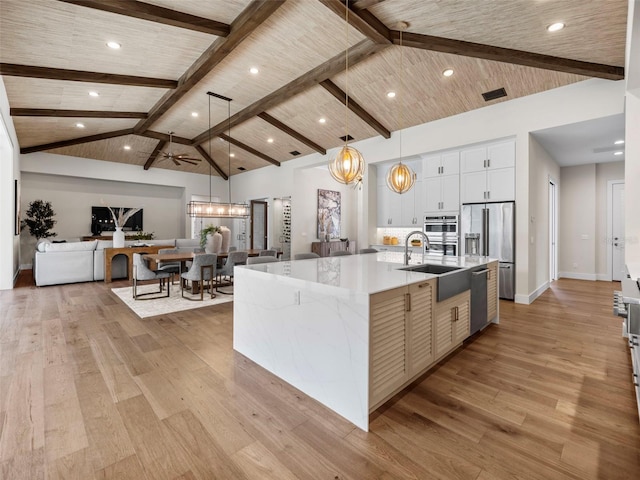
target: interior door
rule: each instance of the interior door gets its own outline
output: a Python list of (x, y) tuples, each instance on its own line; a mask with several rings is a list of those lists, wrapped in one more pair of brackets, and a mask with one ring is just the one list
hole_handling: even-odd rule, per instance
[(612, 281), (621, 281), (625, 276), (625, 240), (624, 218), (625, 214), (624, 209), (624, 183), (614, 183), (612, 186), (612, 233)]
[(267, 249), (267, 234), (268, 230), (267, 225), (267, 201), (261, 201), (251, 200), (251, 240), (250, 249)]

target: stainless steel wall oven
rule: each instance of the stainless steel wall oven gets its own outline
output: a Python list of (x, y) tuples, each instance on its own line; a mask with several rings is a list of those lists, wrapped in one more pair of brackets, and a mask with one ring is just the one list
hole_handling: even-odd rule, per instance
[(457, 256), (459, 249), (459, 223), (457, 214), (448, 216), (425, 216), (424, 223), (424, 231), (429, 239), (431, 249), (424, 252), (433, 255), (444, 255)]

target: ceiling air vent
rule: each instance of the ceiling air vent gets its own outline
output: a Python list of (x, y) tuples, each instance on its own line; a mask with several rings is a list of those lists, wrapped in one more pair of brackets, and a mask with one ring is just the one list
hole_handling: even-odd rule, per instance
[(500, 88), (495, 90), (483, 93), (482, 94), (483, 97), (485, 101), (489, 101), (497, 99), (503, 97), (507, 96), (507, 94), (504, 88)]
[(244, 171), (246, 170), (246, 168), (241, 166), (237, 168), (239, 169), (237, 170)]
[(343, 136), (339, 137), (342, 141), (350, 141), (355, 139), (350, 135), (345, 135), (347, 136)]
[(292, 156), (296, 156), (300, 155), (300, 152), (296, 150), (289, 152)]

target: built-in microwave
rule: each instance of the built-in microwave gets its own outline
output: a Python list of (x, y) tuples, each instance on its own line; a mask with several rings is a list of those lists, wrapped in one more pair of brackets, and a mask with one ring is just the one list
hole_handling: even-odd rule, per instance
[(430, 248), (427, 250), (425, 245), (425, 253), (431, 255), (438, 255), (457, 256), (457, 245), (453, 244), (445, 244), (433, 242), (430, 242)]

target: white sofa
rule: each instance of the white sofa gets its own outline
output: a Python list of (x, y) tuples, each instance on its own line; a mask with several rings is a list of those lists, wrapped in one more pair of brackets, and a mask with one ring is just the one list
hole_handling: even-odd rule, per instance
[[(36, 285), (41, 286), (104, 280), (104, 248), (112, 248), (112, 241), (100, 240), (56, 243), (41, 240), (37, 245), (33, 263), (33, 274)], [(191, 251), (195, 248), (200, 247), (199, 240), (194, 239), (149, 240), (154, 245), (168, 246), (166, 248), (175, 248)], [(116, 256), (112, 263), (112, 279), (127, 278), (127, 261), (125, 256)], [(133, 245), (135, 241), (126, 241), (125, 246)]]

